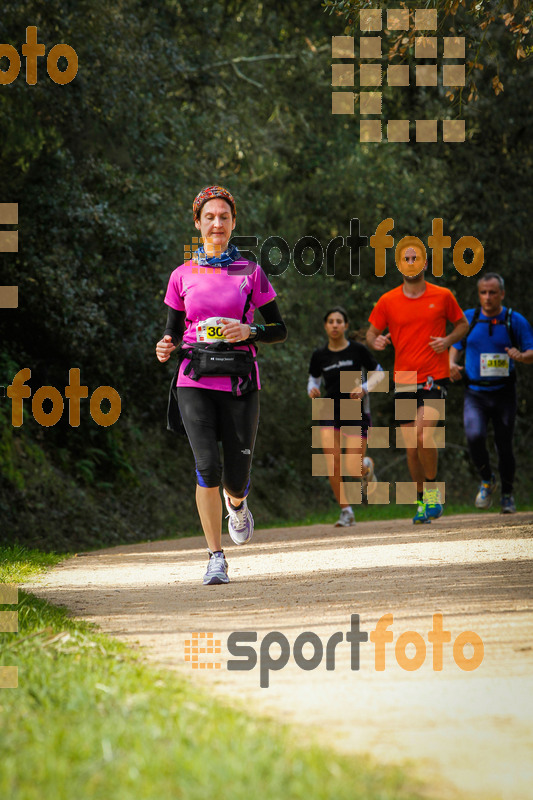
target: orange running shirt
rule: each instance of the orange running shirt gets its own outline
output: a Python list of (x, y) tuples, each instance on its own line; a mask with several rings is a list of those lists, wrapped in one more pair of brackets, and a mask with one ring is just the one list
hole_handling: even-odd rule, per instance
[(427, 283), (423, 294), (416, 298), (408, 298), (403, 291), (403, 284), (396, 288), (383, 294), (376, 304), (369, 318), (370, 323), (380, 331), (388, 327), (395, 350), (394, 372), (417, 372), (417, 383), (424, 383), (429, 375), (436, 380), (449, 377), (449, 360), (448, 351), (438, 354), (429, 346), (430, 336), (442, 337), (446, 336), (446, 320), (456, 324), (464, 315), (452, 293), (446, 288)]

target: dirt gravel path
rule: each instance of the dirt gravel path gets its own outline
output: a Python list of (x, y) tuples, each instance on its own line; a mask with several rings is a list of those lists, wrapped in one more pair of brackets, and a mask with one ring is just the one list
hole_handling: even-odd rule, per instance
[[(430, 525), (414, 527), (409, 520), (360, 523), (354, 528), (338, 529), (326, 525), (257, 531), (250, 546), (237, 548), (224, 536), (232, 583), (226, 586), (204, 587), (201, 583), (206, 557), (204, 541), (199, 537), (119, 547), (72, 558), (50, 571), (31, 591), (53, 603), (65, 605), (78, 617), (95, 622), (106, 632), (133, 645), (141, 644), (152, 661), (180, 672), (228, 698), (244, 702), (248, 711), (266, 713), (347, 752), (367, 752), (384, 762), (414, 761), (416, 770), (442, 797), (523, 800), (533, 797), (533, 660), (532, 563), (533, 513), (521, 513), (506, 517), (496, 514), (448, 516)], [(375, 645), (370, 641), (360, 643), (360, 670), (351, 669), (351, 647), (346, 638), (352, 614), (359, 614), (361, 631), (372, 632), (381, 616), (392, 613), (394, 642), (385, 644), (385, 671), (375, 670)], [(235, 631), (257, 632), (258, 665), (246, 671), (229, 670), (228, 635)], [(484, 644), (484, 658), (477, 670), (464, 671), (455, 663), (452, 644), (462, 631), (475, 631)], [(402, 668), (395, 657), (398, 637), (409, 630), (422, 635), (427, 651), (424, 663), (414, 672)], [(324, 647), (324, 658), (315, 669), (305, 671), (298, 666), (293, 649), (294, 640), (304, 631), (316, 633)], [(193, 668), (183, 649), (194, 633), (211, 632), (221, 643), (221, 654), (199, 654), (197, 663), (220, 662), (220, 668)], [(267, 665), (268, 643), (272, 660), (282, 656), (280, 647), (264, 639), (272, 631), (283, 633), (291, 647), (287, 665), (281, 670), (269, 672), (269, 688), (260, 688), (260, 664)], [(433, 671), (433, 649), (427, 638), (435, 613), (443, 614), (444, 629), (451, 631), (451, 642), (443, 645), (443, 670)], [(335, 670), (326, 670), (326, 643), (335, 631), (344, 634), (335, 651)], [(320, 648), (316, 642), (304, 645), (299, 659), (310, 658)], [(474, 646), (466, 644), (464, 658), (475, 657)], [(405, 649), (407, 659), (415, 655), (414, 643)]]

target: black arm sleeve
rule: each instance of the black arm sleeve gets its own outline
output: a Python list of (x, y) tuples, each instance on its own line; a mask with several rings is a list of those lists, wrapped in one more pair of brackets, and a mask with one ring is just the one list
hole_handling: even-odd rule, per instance
[(322, 366), (320, 362), (320, 354), (318, 350), (315, 350), (312, 354), (309, 367), (309, 373), (312, 377), (316, 378), (320, 378), (322, 375)]
[(285, 341), (287, 337), (287, 330), (280, 313), (276, 301), (273, 300), (258, 308), (261, 314), (265, 323), (264, 325), (257, 324), (257, 336), (250, 341), (270, 343), (276, 343)]
[(177, 345), (181, 342), (185, 328), (185, 311), (180, 311), (169, 307), (168, 311), (166, 327), (162, 336), (170, 335), (175, 345)]

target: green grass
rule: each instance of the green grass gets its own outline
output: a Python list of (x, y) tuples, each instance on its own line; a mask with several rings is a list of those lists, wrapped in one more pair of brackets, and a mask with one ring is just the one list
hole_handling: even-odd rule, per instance
[(46, 567), (50, 567), (55, 565), (65, 557), (54, 553), (46, 553), (36, 549), (29, 549), (23, 546), (15, 544), (10, 546), (0, 546), (0, 583), (12, 582), (15, 583), (21, 583), (43, 571)]
[[(225, 798), (236, 800), (259, 796), (264, 800), (284, 798), (308, 800), (413, 800), (428, 796), (404, 770), (376, 765), (365, 758), (341, 755), (303, 740), (299, 744), (294, 730), (244, 713), (213, 699), (173, 673), (158, 671), (144, 664), (142, 656), (98, 632), (92, 626), (69, 619), (66, 612), (19, 591), (19, 633), (0, 633), (0, 665), (19, 667), (19, 689), (0, 689), (0, 796), (16, 800), (73, 800), (159, 800)], [(0, 548), (0, 582), (23, 582), (57, 563), (63, 556), (13, 546)], [(358, 520), (411, 517), (411, 506), (361, 506), (357, 510)], [(279, 520), (279, 525), (332, 523), (338, 511), (332, 506), (326, 513), (297, 520)], [(446, 505), (447, 514), (472, 512), (472, 505)]]
[(20, 591), (18, 634), (0, 634), (0, 664), (19, 666), (19, 689), (0, 689), (0, 796), (16, 800), (73, 800), (158, 800), (227, 798), (247, 800), (251, 797), (338, 800), (413, 800), (420, 797), (414, 781), (400, 769), (372, 765), (366, 758), (346, 757), (308, 743), (296, 743), (294, 731), (266, 720), (256, 719), (207, 696), (176, 675), (148, 668), (139, 656), (121, 644), (97, 633), (90, 625), (69, 620), (65, 612)]
[[(357, 522), (399, 519), (412, 519), (415, 511), (415, 505), (397, 505), (392, 503), (388, 505), (352, 505)], [(274, 520), (269, 520), (268, 524), (263, 524), (256, 522), (256, 529), (279, 527), (295, 527), (319, 524), (334, 524), (339, 515), (339, 508), (332, 503), (326, 511), (311, 513), (297, 519), (289, 519), (281, 517)], [(472, 514), (493, 515), (496, 521), (501, 520), (499, 513), (499, 503), (495, 503), (491, 509), (487, 510), (474, 509), (473, 504), (456, 504), (446, 503), (444, 507), (444, 516), (456, 514)], [(521, 503), (517, 506), (519, 511), (533, 511), (533, 503)]]

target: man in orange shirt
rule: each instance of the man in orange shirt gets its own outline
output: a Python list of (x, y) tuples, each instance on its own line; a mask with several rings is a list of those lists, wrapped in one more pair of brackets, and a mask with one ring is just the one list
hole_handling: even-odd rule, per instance
[[(384, 294), (376, 304), (369, 318), (370, 326), (366, 336), (368, 345), (379, 352), (392, 343), (395, 349), (395, 399), (416, 399), (417, 410), (416, 419), (400, 423), (404, 429), (416, 427), (416, 447), (406, 432), (406, 454), (411, 477), (417, 486), (418, 505), (413, 523), (428, 523), (442, 515), (442, 505), (438, 488), (423, 487), (437, 480), (438, 454), (430, 432), (436, 425), (440, 417), (438, 409), (424, 404), (424, 400), (445, 399), (449, 380), (448, 348), (463, 338), (468, 330), (468, 321), (449, 289), (425, 282), (426, 256), (421, 250), (419, 240), (413, 237), (412, 244), (405, 241), (399, 254), (396, 250), (396, 262), (403, 276), (403, 284)], [(446, 336), (446, 321), (453, 323), (453, 331)], [(410, 391), (401, 391), (401, 384), (409, 384)], [(426, 429), (426, 444), (424, 448), (424, 429)], [(383, 336), (385, 328), (390, 330)], [(416, 392), (414, 387), (416, 373)]]

